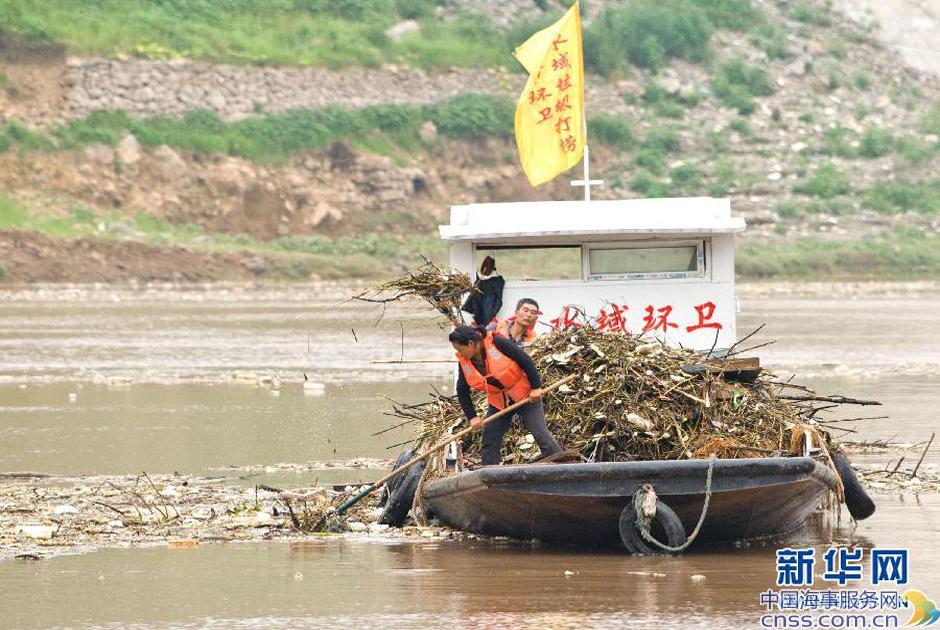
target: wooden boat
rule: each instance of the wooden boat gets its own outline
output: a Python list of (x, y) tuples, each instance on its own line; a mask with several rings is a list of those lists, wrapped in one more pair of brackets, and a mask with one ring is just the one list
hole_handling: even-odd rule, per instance
[[(620, 523), (622, 513), (628, 519), (634, 518), (633, 496), (643, 484), (652, 484), (658, 498), (676, 513), (686, 534), (690, 534), (700, 517), (705, 499), (709, 460), (691, 460), (491, 466), (426, 483), (422, 495), (429, 510), (446, 524), (471, 532), (579, 546), (621, 545)], [(836, 486), (838, 478), (824, 465), (809, 457), (773, 457), (753, 459), (716, 459), (714, 464), (709, 507), (694, 545), (776, 536), (799, 529)]]

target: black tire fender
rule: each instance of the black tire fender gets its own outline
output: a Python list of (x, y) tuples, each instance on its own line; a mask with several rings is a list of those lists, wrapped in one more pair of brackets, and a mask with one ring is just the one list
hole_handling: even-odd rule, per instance
[(395, 489), (391, 492), (383, 513), (380, 519), (380, 523), (396, 527), (403, 525), (413, 504), (418, 485), (423, 472), (425, 462), (421, 461), (404, 471), (399, 477), (400, 481)]
[[(392, 493), (399, 485), (405, 473), (403, 473), (392, 478), (383, 486), (379, 505), (383, 506), (387, 504), (388, 500)], [(395, 470), (414, 458), (415, 454), (414, 450), (410, 449), (400, 454), (392, 466), (392, 470)]]
[(830, 454), (843, 485), (845, 502), (848, 511), (856, 521), (868, 518), (875, 512), (875, 504), (859, 481), (845, 453), (838, 450), (832, 450)]
[[(642, 536), (636, 522), (637, 516), (632, 500), (622, 510), (619, 521), (619, 533), (624, 546), (628, 552), (635, 554), (668, 554), (672, 553), (648, 543)], [(687, 539), (684, 527), (677, 514), (661, 500), (657, 498), (656, 505), (656, 513), (652, 521), (659, 524), (666, 537), (665, 544), (671, 547), (677, 547), (683, 545)]]

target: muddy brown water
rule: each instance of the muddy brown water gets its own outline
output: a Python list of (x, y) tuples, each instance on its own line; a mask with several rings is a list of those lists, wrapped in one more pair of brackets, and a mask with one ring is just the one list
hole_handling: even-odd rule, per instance
[[(353, 459), (383, 460), (398, 453), (391, 445), (409, 438), (405, 428), (374, 437), (372, 433), (391, 425), (388, 397), (411, 403), (449, 384), (447, 364), (372, 364), (373, 359), (448, 358), (443, 330), (419, 308), (389, 307), (379, 321), (380, 308), (341, 302), (351, 290), (342, 286), (255, 289), (212, 286), (189, 290), (141, 291), (77, 287), (70, 292), (8, 292), (0, 302), (0, 471), (31, 470), (64, 476), (133, 473), (142, 470), (244, 478), (244, 483), (306, 484), (366, 481), (382, 474), (374, 462), (361, 469), (348, 464)], [(295, 545), (227, 544), (187, 549), (113, 549), (44, 561), (0, 563), (0, 628), (325, 627), (439, 627), (457, 624), (481, 627), (758, 627), (760, 591), (773, 585), (775, 543), (744, 548), (706, 549), (677, 558), (635, 558), (618, 554), (550, 549), (526, 544), (473, 541), (394, 542), (354, 537)], [(753, 342), (778, 341), (758, 352), (765, 366), (823, 392), (878, 399), (884, 406), (841, 409), (833, 417), (889, 415), (892, 419), (846, 423), (854, 440), (923, 441), (935, 428), (940, 399), (940, 295), (930, 294), (902, 298), (758, 297), (741, 299), (740, 334), (767, 323)], [(785, 542), (823, 547), (830, 539), (870, 546), (905, 546), (912, 550), (912, 585), (940, 598), (940, 579), (931, 568), (940, 529), (940, 497), (879, 495), (879, 511), (853, 534), (845, 522), (838, 528), (822, 517)], [(256, 377), (282, 379), (278, 395)], [(325, 387), (304, 393), (303, 374)], [(939, 448), (929, 454), (924, 465), (937, 466)]]
[[(9, 562), (0, 564), (1, 626), (13, 628), (360, 628), (367, 625), (382, 628), (449, 627), (512, 628), (757, 628), (761, 612), (759, 593), (775, 586), (774, 545), (701, 550), (678, 557), (629, 557), (615, 551), (605, 553), (551, 549), (528, 543), (466, 541), (435, 543), (380, 542), (351, 538), (291, 544), (228, 544), (185, 549), (158, 548), (103, 551), (42, 562)], [(910, 571), (917, 588), (927, 593), (940, 592), (940, 576), (932, 568), (940, 497), (930, 496), (915, 500), (883, 499), (878, 518), (863, 522), (854, 535), (818, 517), (802, 532), (778, 543), (817, 547), (820, 554), (830, 541), (869, 547), (903, 544), (913, 550)], [(901, 613), (902, 625), (910, 615)]]

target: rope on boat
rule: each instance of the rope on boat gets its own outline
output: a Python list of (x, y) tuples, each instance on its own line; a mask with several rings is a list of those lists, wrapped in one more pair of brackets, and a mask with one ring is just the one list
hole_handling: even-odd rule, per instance
[[(798, 455), (802, 453), (802, 445), (803, 441), (808, 434), (812, 441), (818, 446), (823, 457), (826, 465), (836, 480), (835, 487), (835, 494), (840, 504), (845, 504), (845, 491), (844, 484), (827, 446), (824, 435), (814, 426), (804, 423), (799, 423), (792, 429), (790, 451), (792, 455)], [(805, 456), (810, 456), (810, 453), (806, 453)]]
[(697, 536), (703, 523), (708, 510), (712, 491), (712, 477), (716, 457), (713, 453), (709, 459), (705, 487), (705, 497), (701, 514), (695, 528), (683, 544), (675, 547), (664, 544), (653, 537), (650, 532), (650, 523), (655, 514), (655, 506), (657, 498), (654, 489), (651, 485), (646, 484), (634, 494), (633, 503), (636, 514), (636, 524), (643, 539), (664, 551), (671, 553), (678, 553), (683, 551), (693, 543)]

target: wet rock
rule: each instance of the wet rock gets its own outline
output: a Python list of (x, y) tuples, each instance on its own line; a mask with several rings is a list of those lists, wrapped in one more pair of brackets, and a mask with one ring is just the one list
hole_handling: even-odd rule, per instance
[(24, 553), (22, 554), (18, 554), (14, 556), (16, 560), (34, 561), (38, 561), (42, 559), (40, 555), (33, 553)]
[(52, 538), (59, 529), (59, 525), (23, 525), (17, 528), (16, 532), (32, 539), (47, 540)]
[(760, 211), (747, 214), (747, 223), (752, 226), (767, 225), (779, 222), (780, 218), (776, 212), (767, 210), (769, 211)]
[(368, 526), (364, 523), (359, 521), (348, 521), (347, 526), (348, 530), (352, 532), (364, 532), (368, 530)]
[(266, 527), (276, 524), (271, 513), (260, 511), (246, 516), (235, 516), (225, 525), (226, 529), (233, 529), (247, 527), (253, 528), (262, 527)]

